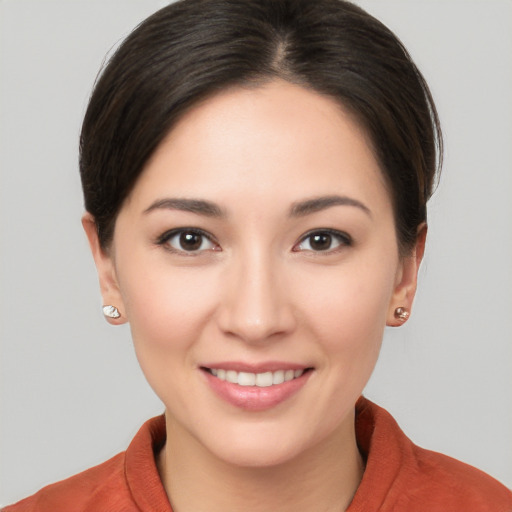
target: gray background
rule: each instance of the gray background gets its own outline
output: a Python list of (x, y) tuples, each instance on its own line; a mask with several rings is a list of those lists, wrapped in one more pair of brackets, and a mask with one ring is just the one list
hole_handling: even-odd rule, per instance
[[(135, 360), (127, 327), (112, 328), (103, 321), (95, 271), (80, 224), (82, 202), (77, 169), (77, 135), (91, 86), (105, 54), (142, 19), (167, 2), (152, 0), (5, 0), (0, 2), (0, 244), (0, 331), (1, 339), (0, 504), (8, 504), (47, 484), (92, 466), (123, 450), (144, 420), (164, 409), (147, 385)], [(504, 0), (360, 0), (360, 4), (388, 24), (406, 44), (431, 85), (443, 123), (447, 146), (444, 176), (430, 207), (430, 231), (413, 318), (403, 328), (387, 331), (381, 358), (365, 394), (391, 411), (407, 434), (417, 443), (478, 466), (512, 487), (512, 200), (512, 2)]]

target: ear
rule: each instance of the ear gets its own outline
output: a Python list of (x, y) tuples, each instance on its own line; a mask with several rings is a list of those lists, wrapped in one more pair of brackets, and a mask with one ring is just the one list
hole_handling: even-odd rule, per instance
[(387, 325), (396, 327), (402, 325), (406, 319), (400, 319), (395, 316), (395, 312), (397, 308), (404, 308), (410, 314), (417, 287), (418, 272), (424, 254), (427, 231), (427, 224), (423, 223), (418, 227), (417, 234), (416, 243), (413, 249), (409, 255), (403, 257), (400, 263), (395, 283), (395, 287), (388, 312)]
[(89, 245), (94, 259), (98, 274), (101, 292), (103, 300), (103, 305), (115, 306), (120, 314), (120, 318), (112, 318), (105, 316), (106, 320), (113, 325), (118, 325), (126, 323), (125, 308), (119, 288), (117, 280), (115, 267), (113, 259), (109, 251), (105, 251), (101, 246), (99, 240), (95, 219), (90, 213), (86, 212), (82, 218), (82, 224), (88, 239)]

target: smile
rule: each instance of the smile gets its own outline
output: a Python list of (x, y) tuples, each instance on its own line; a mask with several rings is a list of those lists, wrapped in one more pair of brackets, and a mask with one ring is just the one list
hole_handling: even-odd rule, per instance
[(209, 368), (206, 370), (220, 380), (241, 386), (245, 386), (268, 387), (281, 384), (292, 380), (301, 377), (305, 370), (300, 369), (296, 370), (285, 370), (269, 371), (261, 373), (239, 372), (232, 370)]
[(299, 392), (306, 385), (314, 371), (314, 367), (299, 366), (293, 363), (268, 362), (257, 365), (246, 364), (241, 362), (228, 362), (199, 366), (209, 388), (223, 401), (237, 408), (253, 412), (261, 412), (272, 408), (286, 401)]

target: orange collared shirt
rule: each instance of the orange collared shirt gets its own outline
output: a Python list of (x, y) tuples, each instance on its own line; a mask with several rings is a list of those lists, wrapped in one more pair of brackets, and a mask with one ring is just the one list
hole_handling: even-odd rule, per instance
[[(441, 454), (423, 449), (415, 445), (408, 439), (388, 412), (361, 396), (356, 405), (356, 432), (359, 448), (366, 461), (366, 468), (361, 482), (347, 512), (512, 512), (512, 492), (493, 478), (473, 467)], [(44, 488), (32, 496), (5, 508), (1, 512), (173, 512), (159, 476), (155, 461), (155, 455), (165, 443), (165, 418), (161, 416), (150, 420), (143, 425), (126, 451), (99, 465), (70, 478)]]

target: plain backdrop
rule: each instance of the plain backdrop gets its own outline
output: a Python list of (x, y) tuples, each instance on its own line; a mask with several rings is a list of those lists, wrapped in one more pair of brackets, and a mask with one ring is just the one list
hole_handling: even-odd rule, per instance
[[(0, 431), (0, 505), (13, 502), (47, 485), (105, 460), (125, 448), (144, 420), (164, 410), (144, 380), (134, 355), (128, 327), (113, 328), (103, 320), (96, 274), (80, 224), (83, 207), (77, 167), (77, 142), (81, 120), (93, 82), (106, 53), (145, 17), (167, 2), (152, 0), (4, 0), (0, 2), (0, 257), (1, 412)], [(449, 454), (480, 468), (512, 487), (512, 2), (505, 0), (360, 0), (360, 4), (387, 24), (405, 43), (430, 84), (438, 106), (446, 140), (445, 166), (441, 184), (430, 205), (428, 245), (413, 316), (403, 328), (386, 331), (382, 355), (365, 395), (388, 409), (416, 444)]]

